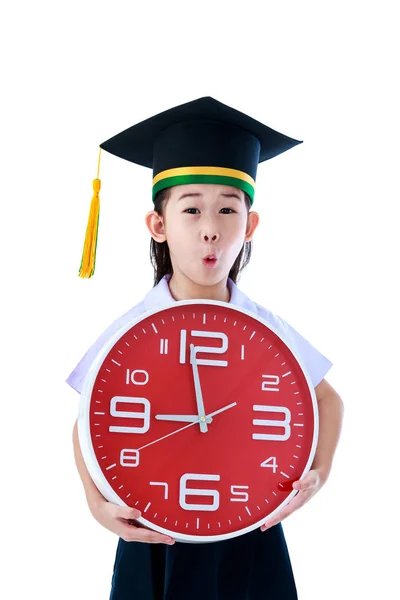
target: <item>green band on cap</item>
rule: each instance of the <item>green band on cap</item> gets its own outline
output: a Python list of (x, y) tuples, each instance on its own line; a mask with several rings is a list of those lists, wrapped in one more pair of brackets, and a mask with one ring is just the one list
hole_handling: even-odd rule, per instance
[(218, 184), (231, 186), (242, 190), (248, 194), (252, 205), (254, 198), (254, 193), (255, 191), (254, 186), (240, 178), (232, 177), (221, 175), (211, 175), (193, 174), (191, 175), (183, 175), (163, 178), (153, 185), (152, 197), (154, 202), (155, 196), (160, 190), (178, 185), (198, 183)]

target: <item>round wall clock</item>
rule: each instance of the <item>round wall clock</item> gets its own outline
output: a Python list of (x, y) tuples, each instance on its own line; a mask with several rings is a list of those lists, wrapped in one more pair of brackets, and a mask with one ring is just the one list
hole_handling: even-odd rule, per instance
[(295, 351), (270, 324), (246, 310), (228, 303), (208, 300), (184, 300), (137, 317), (116, 333), (99, 352), (85, 379), (79, 407), (78, 430), (83, 457), (93, 481), (107, 501), (138, 508), (142, 513), (139, 523), (183, 542), (213, 542), (245, 534), (259, 526), (285, 506), (296, 493), (291, 484), (305, 475), (312, 465), (318, 437), (318, 412), (314, 389), (308, 374)]

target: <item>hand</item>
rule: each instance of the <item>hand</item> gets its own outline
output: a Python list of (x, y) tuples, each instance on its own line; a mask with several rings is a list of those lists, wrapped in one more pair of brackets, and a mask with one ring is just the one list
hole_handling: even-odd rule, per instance
[(93, 502), (89, 503), (89, 507), (92, 514), (97, 521), (107, 529), (120, 537), (127, 542), (134, 541), (148, 543), (164, 543), (170, 545), (174, 544), (175, 540), (170, 537), (151, 530), (133, 520), (141, 516), (141, 512), (137, 509), (126, 506), (121, 506), (108, 501), (103, 497)]
[(326, 481), (327, 475), (323, 469), (313, 469), (308, 472), (303, 479), (293, 482), (293, 488), (299, 492), (286, 506), (273, 517), (265, 522), (261, 527), (261, 531), (264, 531), (277, 524), (308, 502), (319, 490)]
[[(159, 420), (170, 421), (174, 421), (192, 423), (199, 422), (199, 416), (195, 415), (181, 415), (157, 414), (159, 415), (155, 415), (155, 418)], [(206, 423), (211, 423), (212, 421), (212, 417), (208, 416), (206, 416)]]
[[(120, 537), (127, 542), (134, 541), (150, 543), (165, 543), (172, 546), (176, 540), (167, 536), (151, 530), (139, 523), (135, 522), (135, 519), (140, 518), (142, 514), (139, 510), (126, 506), (121, 506), (108, 501), (100, 494), (88, 498), (88, 503), (91, 513), (97, 521), (107, 529)], [(192, 422), (187, 425), (140, 448), (140, 450), (148, 446), (158, 442), (165, 438), (175, 434), (182, 430), (192, 426), (199, 420), (196, 416), (196, 421)], [(213, 416), (231, 408), (238, 403), (235, 402), (211, 413), (208, 417), (211, 421)]]
[(192, 365), (192, 369), (194, 381), (196, 400), (198, 412), (199, 419), (200, 431), (204, 433), (208, 431), (207, 423), (206, 422), (204, 405), (201, 388), (198, 370), (198, 366), (196, 360), (196, 352), (194, 344), (190, 344), (190, 361)]

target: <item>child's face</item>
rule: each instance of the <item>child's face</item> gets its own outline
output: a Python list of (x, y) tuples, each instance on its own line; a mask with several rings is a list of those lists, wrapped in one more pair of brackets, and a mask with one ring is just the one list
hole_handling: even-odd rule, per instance
[[(161, 219), (159, 232), (163, 237), (157, 241), (167, 241), (174, 273), (181, 273), (198, 285), (214, 285), (227, 276), (245, 241), (249, 241), (258, 223), (258, 215), (254, 212), (248, 213), (243, 192), (235, 187), (213, 184), (189, 184), (172, 187)], [(207, 260), (208, 255), (213, 255), (215, 259)]]

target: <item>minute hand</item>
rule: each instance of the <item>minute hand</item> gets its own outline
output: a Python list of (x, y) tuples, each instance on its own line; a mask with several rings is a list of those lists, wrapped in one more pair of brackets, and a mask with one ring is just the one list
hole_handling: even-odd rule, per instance
[(208, 430), (205, 415), (204, 405), (201, 388), (198, 370), (198, 365), (196, 359), (196, 352), (194, 344), (190, 344), (190, 358), (191, 362), (194, 381), (196, 400), (198, 410), (200, 430), (202, 432), (207, 432)]
[[(161, 441), (186, 429), (196, 424), (194, 423), (190, 423), (182, 427), (151, 442), (137, 449), (139, 451), (145, 448)], [(218, 414), (219, 414), (237, 405), (238, 403), (234, 402), (213, 412), (206, 416), (211, 418)]]

